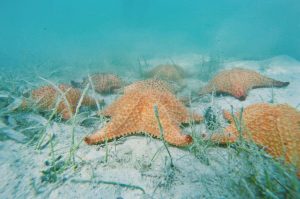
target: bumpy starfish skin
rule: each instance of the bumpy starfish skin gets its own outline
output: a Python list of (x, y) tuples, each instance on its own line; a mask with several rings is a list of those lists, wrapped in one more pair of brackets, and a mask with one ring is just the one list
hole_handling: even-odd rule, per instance
[(161, 65), (157, 66), (151, 70), (146, 73), (146, 75), (147, 77), (160, 79), (168, 81), (180, 82), (185, 76), (185, 71), (184, 73), (183, 69), (176, 65), (172, 65), (166, 64), (165, 65)]
[(141, 90), (155, 89), (155, 90), (163, 92), (169, 92), (174, 93), (174, 91), (171, 86), (171, 85), (166, 82), (166, 81), (155, 79), (148, 79), (146, 80), (138, 81), (129, 85), (124, 88), (124, 93), (127, 93), (132, 91)]
[(246, 69), (238, 68), (233, 68), (235, 69), (227, 70), (223, 71), (218, 74), (210, 81), (208, 85), (204, 87), (200, 93), (202, 95), (214, 92), (219, 93), (223, 93), (231, 95), (240, 100), (245, 100), (247, 96), (249, 90), (254, 88), (271, 87), (283, 87), (287, 86), (290, 82), (283, 82), (272, 79), (262, 75), (254, 71)]
[[(58, 103), (57, 111), (57, 112), (61, 114), (63, 118), (67, 120), (68, 119), (75, 113), (76, 107), (81, 97), (81, 91), (72, 87), (68, 85), (67, 85), (62, 84), (57, 87), (65, 94), (65, 97), (67, 101), (67, 103), (58, 91), (52, 86), (44, 86), (32, 91), (31, 96), (31, 100), (36, 104), (39, 109), (44, 110), (50, 110), (54, 108), (55, 108), (56, 103)], [(87, 106), (94, 106), (96, 103), (96, 101), (90, 97), (86, 96), (85, 96), (82, 101), (82, 105)], [(23, 106), (24, 107), (28, 106), (26, 102), (25, 102)], [(57, 102), (57, 100), (61, 101)]]
[(95, 144), (101, 142), (130, 134), (147, 133), (155, 137), (160, 137), (160, 133), (157, 120), (154, 113), (154, 105), (157, 105), (160, 119), (164, 132), (164, 137), (166, 141), (173, 145), (180, 146), (185, 146), (192, 142), (192, 136), (181, 134), (180, 123), (188, 123), (191, 119), (198, 122), (202, 120), (202, 117), (197, 115), (190, 115), (183, 105), (176, 98), (173, 94), (165, 90), (166, 88), (157, 87), (158, 84), (154, 82), (146, 81), (144, 85), (140, 82), (129, 86), (129, 89), (125, 89), (125, 93), (105, 110), (103, 112), (104, 115), (111, 117), (111, 121), (103, 128), (97, 131), (92, 135), (85, 138), (85, 142), (88, 144)]
[[(286, 162), (293, 163), (298, 169), (298, 175), (300, 178), (300, 112), (286, 104), (276, 105), (263, 103), (259, 104), (255, 104), (248, 107), (243, 111), (242, 120), (245, 127), (242, 132), (245, 139), (251, 140), (260, 145), (266, 147), (267, 152), (276, 157), (285, 157)], [(212, 140), (220, 142), (220, 143), (233, 142), (238, 138), (239, 134), (232, 117), (230, 113), (225, 112), (224, 115), (231, 123), (225, 130), (225, 134), (213, 134)], [(235, 115), (239, 118), (240, 112)]]
[[(92, 75), (91, 76), (91, 80), (93, 84), (95, 91), (101, 94), (108, 94), (114, 92), (115, 89), (117, 89), (121, 88), (122, 84), (122, 81), (117, 75), (108, 73), (97, 73)], [(89, 82), (89, 78), (84, 78), (83, 82), (81, 85), (81, 87), (85, 87), (90, 81)], [(73, 83), (77, 84), (74, 82), (73, 82)]]

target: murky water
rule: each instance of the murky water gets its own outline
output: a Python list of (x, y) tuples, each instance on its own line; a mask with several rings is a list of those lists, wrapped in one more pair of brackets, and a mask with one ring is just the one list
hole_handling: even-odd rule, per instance
[[(230, 0), (226, 1), (114, 0), (109, 1), (49, 0), (39, 1), (1, 0), (0, 5), (0, 173), (2, 177), (0, 184), (0, 198), (142, 198), (300, 198), (299, 172), (300, 158), (299, 98), (300, 76), (300, 30), (299, 19), (300, 2), (296, 0)], [(229, 125), (234, 124), (239, 133), (251, 132), (254, 136), (253, 141), (246, 136), (229, 145), (219, 144), (209, 137), (219, 133), (226, 133)], [(233, 122), (223, 117), (223, 111), (235, 112), (246, 111)], [(250, 107), (263, 104), (266, 109), (258, 109), (252, 112)], [(292, 112), (276, 109), (286, 103)], [(191, 122), (197, 115), (204, 119), (200, 122)], [(87, 137), (96, 132), (101, 132), (94, 137)], [(99, 145), (87, 145), (94, 141)], [(148, 78), (153, 80), (140, 83)], [(272, 150), (280, 151), (276, 155)], [(230, 75), (223, 75), (230, 70)]]

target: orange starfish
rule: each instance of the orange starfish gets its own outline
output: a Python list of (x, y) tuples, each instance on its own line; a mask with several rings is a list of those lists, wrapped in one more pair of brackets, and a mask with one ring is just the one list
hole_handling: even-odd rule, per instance
[[(33, 101), (36, 105), (38, 109), (45, 110), (50, 110), (56, 107), (56, 103), (58, 103), (57, 110), (57, 112), (61, 114), (64, 119), (70, 119), (75, 112), (78, 103), (81, 97), (81, 93), (80, 90), (74, 88), (68, 85), (62, 84), (57, 87), (64, 93), (65, 97), (65, 98), (61, 95), (59, 91), (57, 90), (52, 86), (44, 86), (32, 91), (31, 94), (30, 100), (24, 100), (22, 106), (24, 108), (28, 107), (30, 103), (29, 102), (29, 101)], [(82, 103), (82, 105), (87, 106), (92, 106), (96, 105), (96, 101), (90, 97), (88, 96), (84, 96)]]
[[(286, 162), (293, 163), (298, 169), (298, 174), (300, 178), (300, 112), (286, 104), (276, 105), (264, 103), (247, 106), (243, 112), (242, 117), (242, 134), (245, 139), (252, 140), (259, 145), (266, 147), (267, 152), (276, 157), (285, 157)], [(232, 123), (225, 130), (225, 134), (213, 134), (212, 140), (223, 143), (236, 141), (239, 136), (239, 132), (235, 126), (234, 119), (230, 113), (224, 111), (224, 116)], [(236, 113), (236, 118), (239, 118), (240, 113)]]
[(222, 93), (229, 94), (240, 100), (245, 100), (249, 90), (256, 88), (271, 87), (284, 87), (290, 84), (287, 82), (283, 82), (272, 79), (262, 75), (254, 71), (246, 69), (238, 68), (233, 68), (235, 69), (227, 70), (223, 71), (218, 74), (210, 81), (208, 85), (204, 87), (200, 93), (202, 95), (214, 92), (218, 94)]
[(138, 81), (129, 85), (124, 88), (124, 93), (128, 93), (133, 91), (144, 90), (153, 89), (157, 90), (157, 91), (174, 93), (174, 90), (168, 82), (162, 80), (156, 79), (148, 79), (146, 80)]
[[(149, 79), (147, 80), (139, 81), (127, 86), (124, 88), (124, 92), (127, 92), (133, 89), (141, 89), (154, 88), (157, 90), (159, 89), (160, 91), (165, 92), (170, 92), (174, 94), (175, 94), (178, 89), (174, 85), (169, 82), (157, 79)], [(190, 98), (187, 96), (182, 96), (178, 97), (178, 99), (180, 102), (186, 106), (190, 106)]]
[[(111, 93), (116, 89), (117, 89), (121, 88), (122, 84), (122, 80), (116, 75), (115, 74), (103, 73), (98, 73), (91, 75), (91, 80), (93, 84), (95, 91), (101, 94), (107, 94)], [(82, 83), (78, 83), (73, 81), (71, 82), (73, 86), (78, 87), (84, 87), (90, 82), (89, 79), (90, 78), (85, 77)]]
[(85, 138), (85, 142), (88, 144), (95, 144), (101, 142), (130, 134), (147, 133), (155, 137), (160, 137), (160, 132), (157, 120), (154, 111), (154, 106), (157, 105), (162, 126), (164, 130), (164, 139), (172, 145), (181, 146), (185, 146), (192, 142), (192, 136), (181, 134), (180, 123), (188, 123), (191, 119), (197, 122), (202, 120), (202, 117), (197, 115), (190, 115), (186, 109), (167, 88), (163, 85), (161, 81), (155, 80), (146, 80), (129, 85), (125, 90), (124, 94), (112, 104), (103, 111), (103, 115), (111, 117), (111, 121), (103, 128), (97, 131), (92, 135)]
[(155, 78), (168, 81), (180, 82), (186, 75), (183, 69), (177, 65), (173, 64), (173, 65), (166, 64), (164, 65), (159, 65), (154, 68), (146, 73), (146, 76), (151, 78)]

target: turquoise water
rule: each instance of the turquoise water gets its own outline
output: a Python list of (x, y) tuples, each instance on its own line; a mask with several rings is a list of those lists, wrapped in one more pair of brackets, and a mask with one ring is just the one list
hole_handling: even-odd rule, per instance
[[(285, 161), (286, 148), (298, 149), (300, 138), (300, 99), (299, 95), (300, 81), (300, 0), (176, 0), (31, 0), (0, 0), (0, 177), (0, 199), (13, 198), (69, 198), (140, 199), (172, 198), (176, 199), (197, 198), (300, 198), (300, 162), (299, 151), (287, 151), (292, 158), (291, 164)], [(235, 124), (239, 134), (235, 143), (224, 145), (218, 143), (210, 137), (228, 130), (227, 126)], [(263, 144), (256, 140), (244, 140), (242, 135), (248, 134), (252, 125), (267, 143)], [(293, 111), (291, 115), (284, 112), (282, 119), (276, 107), (283, 104), (289, 105)], [(230, 123), (223, 115), (224, 111), (244, 113)], [(204, 117), (203, 122), (181, 121), (191, 113)], [(264, 103), (271, 109), (254, 109), (247, 120), (248, 107), (255, 106)], [(105, 131), (112, 134), (112, 139), (98, 141)], [(281, 155), (273, 155), (267, 149), (278, 148), (282, 149)], [(164, 81), (148, 81), (137, 83), (148, 78), (157, 78)]]
[(112, 59), (120, 59), (125, 60), (135, 58), (139, 56), (154, 56), (158, 55), (169, 56), (180, 53), (187, 53), (191, 52), (217, 54), (223, 57), (254, 58), (264, 58), (279, 55), (287, 55), (300, 59), (300, 27), (298, 18), (300, 7), (300, 2), (296, 0), (243, 0), (199, 1), (195, 0), (183, 1), (159, 0), (113, 0), (109, 1), (93, 0), (80, 1), (76, 0), (30, 0), (26, 1), (18, 0), (2, 0), (0, 4), (0, 54), (1, 66), (20, 66), (26, 62), (42, 62), (46, 60), (57, 61), (86, 63), (91, 60)]

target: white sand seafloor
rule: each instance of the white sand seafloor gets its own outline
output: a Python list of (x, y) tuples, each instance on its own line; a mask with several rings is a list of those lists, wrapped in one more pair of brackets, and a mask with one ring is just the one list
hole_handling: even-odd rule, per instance
[[(218, 146), (200, 147), (198, 152), (204, 156), (197, 157), (188, 150), (170, 146), (170, 152), (173, 158), (175, 169), (170, 168), (170, 160), (161, 140), (145, 136), (131, 136), (108, 142), (107, 148), (104, 144), (89, 146), (82, 141), (76, 154), (77, 168), (70, 168), (58, 175), (58, 180), (53, 183), (41, 181), (42, 171), (49, 167), (44, 162), (51, 160), (51, 148), (49, 144), (39, 150), (35, 149), (35, 144), (26, 143), (29, 130), (22, 130), (30, 127), (45, 128), (46, 135), (54, 135), (53, 144), (55, 158), (61, 156), (61, 161), (68, 159), (71, 142), (72, 122), (51, 121), (47, 126), (47, 117), (35, 112), (13, 113), (0, 119), (0, 136), (5, 134), (6, 139), (0, 139), (0, 198), (122, 198), (126, 199), (139, 198), (242, 198), (248, 196), (254, 198), (259, 188), (247, 181), (248, 173), (256, 169), (259, 174), (261, 167), (273, 169), (269, 163), (270, 157), (263, 158), (244, 154), (237, 154), (234, 149)], [(240, 101), (230, 96), (215, 97), (212, 102), (210, 96), (205, 96), (193, 102), (190, 109), (202, 114), (206, 108), (212, 104), (220, 110), (225, 109), (230, 110), (231, 106), (236, 110), (258, 102), (265, 102), (286, 103), (299, 109), (300, 105), (300, 62), (288, 56), (280, 56), (269, 59), (257, 61), (239, 60), (222, 60), (213, 75), (219, 70), (235, 67), (250, 68), (274, 79), (291, 82), (287, 88), (263, 88), (251, 90), (245, 101)], [(201, 62), (209, 60), (209, 56), (190, 54), (171, 58), (173, 62), (183, 67), (190, 76), (184, 82), (185, 87), (180, 94), (195, 93), (208, 81), (199, 80), (196, 74), (201, 74)], [(96, 118), (92, 125), (82, 125), (76, 124), (74, 128), (77, 142), (101, 126), (100, 119)], [(147, 61), (150, 66), (170, 62), (170, 58), (158, 58)], [(133, 75), (131, 70), (128, 74), (121, 77), (131, 82), (138, 79), (138, 75)], [(202, 123), (195, 127), (199, 136), (207, 131)], [(108, 106), (118, 95), (102, 96)], [(77, 71), (77, 79), (82, 78), (87, 72)], [(193, 126), (184, 128), (184, 133), (191, 133)], [(63, 82), (65, 78), (60, 76), (52, 81)], [(0, 98), (5, 100), (6, 96), (3, 90)], [(83, 113), (79, 118), (85, 118)], [(278, 195), (279, 199), (285, 195)]]

